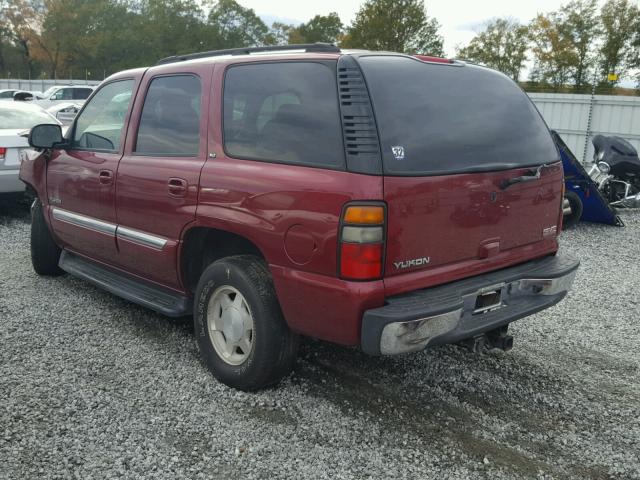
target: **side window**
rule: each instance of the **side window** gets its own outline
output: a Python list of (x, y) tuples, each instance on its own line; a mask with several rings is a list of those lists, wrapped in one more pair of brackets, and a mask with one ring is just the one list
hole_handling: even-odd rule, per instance
[(327, 64), (306, 62), (274, 62), (229, 67), (225, 77), (224, 104), (224, 147), (228, 155), (239, 158), (317, 166), (339, 167), (344, 165), (344, 157), (335, 72)]
[(73, 99), (80, 100), (86, 100), (90, 95), (92, 91), (91, 89), (83, 88), (75, 88), (73, 94)]
[(14, 92), (15, 91), (6, 91), (4, 92), (0, 92), (0, 98), (6, 99), (13, 98)]
[(199, 153), (200, 137), (201, 85), (199, 78), (192, 75), (177, 75), (155, 78), (150, 84), (146, 95), (138, 130), (135, 152), (142, 155), (173, 156), (195, 156)]
[(126, 115), (131, 100), (134, 80), (123, 80), (110, 83), (102, 87), (86, 106), (76, 121), (72, 147), (87, 150), (118, 151), (121, 147), (122, 135)]

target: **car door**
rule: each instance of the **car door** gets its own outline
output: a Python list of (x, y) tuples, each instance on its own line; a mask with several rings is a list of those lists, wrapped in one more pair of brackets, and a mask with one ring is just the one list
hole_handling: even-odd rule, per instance
[(182, 232), (186, 225), (195, 220), (200, 173), (207, 155), (207, 116), (212, 65), (196, 65), (188, 68), (179, 65), (175, 67), (162, 67), (162, 74), (145, 77), (140, 88), (140, 94), (134, 106), (125, 153), (119, 165), (117, 174), (118, 262), (125, 269), (148, 280), (174, 288), (180, 288), (177, 264), (178, 249)]
[(89, 257), (112, 264), (117, 253), (115, 238), (116, 222), (115, 199), (115, 179), (118, 163), (122, 155), (131, 99), (138, 82), (136, 78), (122, 78), (106, 83), (86, 105), (72, 126), (68, 139), (68, 147), (54, 151), (47, 165), (47, 191), (50, 217), (53, 231), (65, 248)]

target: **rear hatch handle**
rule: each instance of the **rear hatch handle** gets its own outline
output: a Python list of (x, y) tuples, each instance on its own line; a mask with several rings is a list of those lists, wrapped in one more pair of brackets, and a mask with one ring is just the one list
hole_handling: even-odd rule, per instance
[(500, 184), (500, 189), (504, 190), (515, 184), (520, 183), (538, 180), (540, 178), (542, 169), (549, 167), (552, 164), (542, 164), (534, 170), (530, 170), (529, 175), (525, 175), (508, 179), (504, 179)]

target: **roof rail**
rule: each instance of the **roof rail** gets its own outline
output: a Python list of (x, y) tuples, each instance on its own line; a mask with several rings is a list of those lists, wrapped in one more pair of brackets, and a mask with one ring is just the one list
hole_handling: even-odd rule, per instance
[(333, 44), (317, 42), (308, 44), (293, 44), (277, 46), (247, 47), (218, 50), (181, 55), (177, 55), (164, 58), (158, 61), (156, 65), (160, 65), (196, 59), (226, 55), (245, 55), (254, 53), (302, 50), (306, 52), (327, 53), (339, 53), (341, 50)]

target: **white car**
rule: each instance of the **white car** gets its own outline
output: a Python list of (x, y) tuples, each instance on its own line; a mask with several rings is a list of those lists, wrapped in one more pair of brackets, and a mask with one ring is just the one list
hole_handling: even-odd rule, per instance
[(38, 99), (33, 100), (34, 103), (46, 109), (59, 102), (80, 101), (84, 101), (90, 96), (94, 89), (94, 87), (87, 85), (59, 85), (48, 88)]
[(29, 96), (33, 99), (37, 99), (41, 98), (43, 94), (37, 91), (28, 91), (20, 89), (0, 89), (0, 101), (11, 101), (15, 100), (15, 95), (20, 94), (24, 96)]
[(61, 124), (56, 118), (38, 106), (30, 102), (0, 102), (0, 193), (8, 193), (21, 192), (25, 190), (25, 185), (18, 177), (22, 157), (30, 148), (26, 137), (21, 134), (39, 124)]
[(75, 101), (73, 102), (63, 102), (57, 103), (50, 107), (46, 109), (46, 111), (57, 118), (63, 125), (67, 126), (71, 124), (82, 107), (85, 101)]

